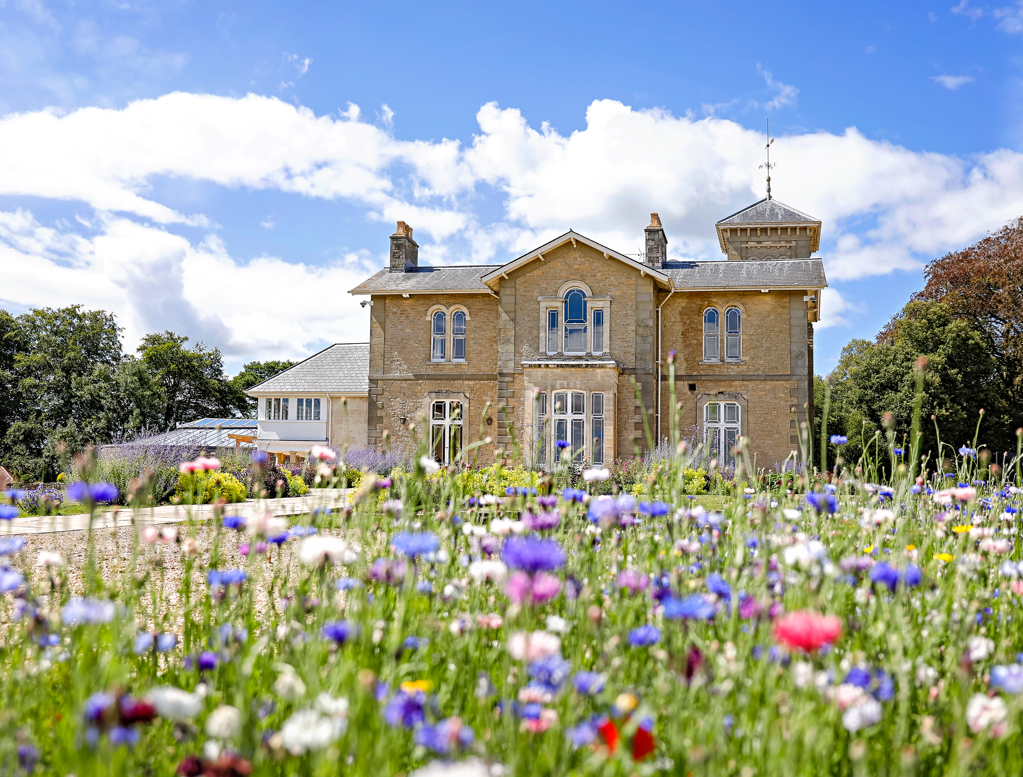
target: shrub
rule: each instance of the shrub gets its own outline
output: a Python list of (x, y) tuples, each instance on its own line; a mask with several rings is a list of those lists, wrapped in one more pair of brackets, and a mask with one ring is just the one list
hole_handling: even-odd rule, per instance
[(301, 496), (309, 493), (309, 488), (302, 477), (293, 473), (293, 472), (286, 468), (283, 473), (288, 485), (288, 491), (290, 496)]
[(46, 513), (48, 509), (59, 508), (64, 500), (64, 493), (58, 489), (40, 486), (26, 492), (24, 497), (16, 501), (17, 505), (22, 512), (28, 515), (41, 515)]
[(240, 480), (230, 473), (215, 471), (201, 471), (193, 474), (181, 473), (179, 477), (177, 496), (185, 501), (191, 496), (193, 502), (205, 504), (212, 503), (214, 499), (221, 498), (229, 503), (244, 502), (247, 496), (247, 490), (245, 486)]
[(270, 456), (263, 465), (254, 468), (257, 477), (262, 476), (259, 480), (254, 479), (252, 490), (254, 497), (260, 497), (265, 490), (266, 498), (288, 497), (291, 493), (289, 481), (285, 474), (285, 470), (281, 469), (274, 457)]

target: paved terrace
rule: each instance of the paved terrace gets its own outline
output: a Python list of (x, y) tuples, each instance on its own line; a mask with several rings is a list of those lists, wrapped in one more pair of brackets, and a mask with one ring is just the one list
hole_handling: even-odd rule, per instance
[[(128, 508), (108, 509), (98, 513), (93, 522), (93, 530), (99, 530), (131, 527), (133, 518), (139, 526), (180, 523), (187, 521), (189, 511), (198, 522), (213, 518), (213, 508), (209, 505), (186, 506), (182, 505), (167, 505), (144, 509), (136, 512)], [(316, 489), (304, 496), (277, 499), (253, 500), (225, 506), (226, 514), (242, 515), (247, 518), (270, 512), (277, 516), (290, 516), (304, 514), (318, 507), (339, 507), (345, 503), (349, 489)], [(0, 536), (7, 534), (27, 535), (86, 530), (89, 526), (89, 514), (62, 516), (23, 516), (10, 521), (8, 527), (0, 527)]]

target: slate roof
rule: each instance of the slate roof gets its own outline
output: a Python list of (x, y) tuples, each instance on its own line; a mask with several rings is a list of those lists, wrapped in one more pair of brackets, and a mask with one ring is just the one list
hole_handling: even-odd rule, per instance
[(368, 393), (369, 343), (343, 343), (332, 345), (274, 376), (248, 389), (246, 393), (325, 393)]
[(498, 265), (460, 265), (433, 267), (423, 266), (400, 272), (391, 272), (386, 268), (377, 273), (349, 292), (354, 294), (395, 293), (433, 291), (455, 291), (489, 293), (489, 289), (480, 279), (494, 270)]
[(676, 289), (726, 288), (792, 288), (799, 289), (822, 288), (827, 286), (823, 263), (820, 259), (797, 259), (770, 261), (735, 261), (719, 260), (715, 261), (669, 262), (662, 263), (661, 270), (672, 278)]
[(811, 223), (816, 224), (820, 223), (819, 219), (814, 218), (774, 199), (765, 198), (719, 221), (717, 225), (776, 224)]

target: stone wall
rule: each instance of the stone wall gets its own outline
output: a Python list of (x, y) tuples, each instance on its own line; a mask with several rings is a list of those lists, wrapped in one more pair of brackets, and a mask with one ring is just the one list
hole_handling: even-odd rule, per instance
[[(334, 397), (330, 399), (331, 404), (329, 437), (330, 445), (337, 448), (342, 447), (346, 444), (352, 447), (365, 447), (368, 443), (368, 397)], [(347, 440), (344, 434), (347, 426)]]

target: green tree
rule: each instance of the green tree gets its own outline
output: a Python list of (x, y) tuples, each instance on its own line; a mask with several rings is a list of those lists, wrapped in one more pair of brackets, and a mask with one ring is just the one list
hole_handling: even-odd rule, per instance
[[(883, 451), (885, 415), (890, 413), (898, 445), (911, 430), (916, 384), (914, 366), (920, 357), (926, 358), (923, 392), (922, 453), (930, 453), (933, 462), (938, 454), (938, 441), (932, 417), (937, 424), (942, 442), (955, 448), (972, 442), (981, 408), (986, 413), (979, 440), (995, 454), (1014, 449), (1012, 412), (1000, 391), (999, 365), (987, 345), (986, 337), (972, 322), (956, 317), (945, 303), (918, 301), (909, 303), (875, 342), (856, 340), (847, 345), (831, 378), (831, 398), (828, 426), (828, 434), (844, 434), (850, 441), (843, 449), (845, 459), (853, 463), (880, 430)], [(830, 446), (829, 464), (834, 460), (835, 446)], [(818, 400), (823, 413), (823, 395)]]
[[(231, 379), (232, 385), (242, 392), (256, 385), (293, 366), (296, 362), (288, 360), (269, 360), (264, 362), (256, 361), (246, 363), (240, 372)], [(257, 400), (253, 398), (247, 398), (248, 413), (249, 417), (256, 418)]]
[(201, 342), (190, 348), (185, 347), (189, 338), (166, 331), (145, 335), (138, 349), (139, 360), (152, 377), (160, 393), (160, 412), (153, 417), (159, 417), (159, 430), (167, 430), (175, 427), (178, 423), (204, 417), (233, 417), (248, 411), (246, 396), (225, 377), (223, 370), (223, 358), (219, 349), (207, 349)]

